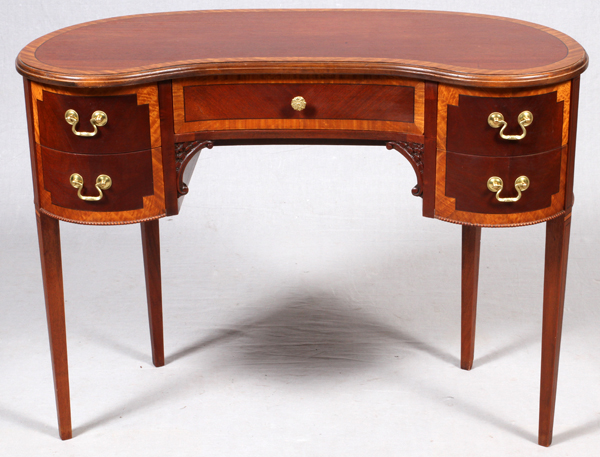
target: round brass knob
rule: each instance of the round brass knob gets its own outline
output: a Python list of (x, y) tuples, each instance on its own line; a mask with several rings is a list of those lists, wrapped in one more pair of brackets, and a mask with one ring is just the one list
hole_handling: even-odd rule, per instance
[(300, 96), (299, 96), (292, 98), (291, 105), (295, 111), (303, 111), (306, 107), (306, 102), (304, 98)]

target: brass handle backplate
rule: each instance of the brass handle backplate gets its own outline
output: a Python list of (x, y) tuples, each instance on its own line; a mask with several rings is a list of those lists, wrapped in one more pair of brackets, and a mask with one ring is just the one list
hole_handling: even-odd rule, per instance
[(521, 176), (516, 179), (514, 186), (518, 193), (517, 197), (507, 198), (503, 198), (499, 196), (501, 191), (503, 190), (503, 183), (502, 178), (495, 176), (489, 178), (487, 182), (487, 186), (489, 190), (496, 193), (496, 199), (501, 202), (515, 202), (520, 200), (522, 196), (522, 192), (528, 189), (530, 185), (530, 179), (526, 176)]
[(95, 111), (92, 115), (90, 121), (94, 129), (92, 132), (80, 132), (76, 130), (76, 126), (79, 121), (79, 116), (77, 112), (72, 109), (68, 109), (65, 114), (65, 119), (68, 124), (72, 126), (72, 130), (75, 135), (83, 137), (91, 137), (95, 136), (98, 132), (98, 127), (106, 126), (108, 119), (106, 113), (102, 111)]
[(77, 173), (73, 173), (70, 177), (70, 183), (74, 188), (78, 189), (77, 195), (79, 199), (86, 201), (98, 201), (102, 199), (104, 195), (102, 191), (109, 189), (112, 185), (112, 179), (108, 175), (102, 174), (97, 177), (96, 181), (95, 186), (98, 191), (99, 195), (97, 196), (86, 196), (82, 195), (83, 183), (84, 185), (83, 177)]
[(297, 96), (292, 99), (291, 104), (294, 110), (299, 111), (301, 111), (305, 109), (307, 104), (305, 100), (302, 96)]
[(522, 135), (508, 135), (504, 134), (504, 131), (507, 126), (507, 122), (504, 120), (504, 116), (498, 112), (494, 112), (489, 115), (488, 119), (488, 123), (491, 127), (496, 128), (502, 127), (499, 133), (501, 138), (507, 140), (520, 140), (526, 137), (527, 132), (525, 128), (533, 123), (533, 114), (529, 111), (524, 111), (519, 114), (518, 118), (518, 122), (522, 129)]

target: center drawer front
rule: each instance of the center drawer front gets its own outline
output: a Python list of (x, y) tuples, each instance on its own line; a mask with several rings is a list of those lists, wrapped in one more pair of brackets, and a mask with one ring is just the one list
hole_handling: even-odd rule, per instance
[[(389, 132), (422, 135), (424, 130), (424, 83), (412, 80), (386, 77), (283, 76), (279, 75), (242, 76), (193, 78), (173, 81), (174, 129), (176, 134), (211, 131), (252, 130), (341, 130)], [(299, 111), (294, 109), (291, 102), (296, 97), (302, 97), (306, 103), (305, 108)]]
[[(188, 86), (184, 88), (185, 114), (185, 121), (196, 121), (234, 119), (289, 119), (293, 118), (386, 120), (400, 122), (414, 122), (414, 87), (367, 84), (217, 84), (209, 85)], [(297, 96), (302, 96), (306, 101), (306, 108), (301, 111), (295, 111), (290, 102)]]

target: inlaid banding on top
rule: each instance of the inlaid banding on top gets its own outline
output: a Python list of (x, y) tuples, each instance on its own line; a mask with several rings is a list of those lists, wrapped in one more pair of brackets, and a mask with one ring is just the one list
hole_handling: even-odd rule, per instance
[(543, 79), (547, 83), (567, 79), (587, 67), (587, 55), (578, 43), (560, 32), (527, 22), (482, 15), (419, 11), (359, 10), (251, 10), (247, 11), (199, 11), (132, 16), (96, 21), (60, 30), (34, 41), (20, 53), (16, 66), (23, 75), (41, 81), (51, 77), (55, 83), (85, 86), (112, 84), (130, 84), (174, 77), (204, 75), (215, 71), (261, 73), (269, 66), (271, 73), (276, 65), (280, 72), (317, 72), (319, 66), (327, 65), (340, 71), (423, 77), (439, 81), (481, 85), (486, 82), (490, 85), (504, 78), (509, 85), (534, 85)]

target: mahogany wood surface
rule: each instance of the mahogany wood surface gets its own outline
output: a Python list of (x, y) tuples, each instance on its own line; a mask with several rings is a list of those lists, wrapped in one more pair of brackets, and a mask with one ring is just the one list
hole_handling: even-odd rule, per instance
[(481, 227), (463, 225), (462, 230), (462, 249), (461, 304), (461, 358), (460, 365), (462, 369), (469, 370), (472, 368), (474, 356), (476, 317), (477, 300), (479, 269), (481, 234)]
[[(455, 210), (475, 213), (492, 214), (509, 214), (529, 212), (551, 207), (552, 203), (552, 197), (560, 192), (562, 158), (566, 153), (566, 148), (560, 148), (549, 152), (517, 157), (491, 157), (475, 156), (446, 152), (446, 196), (455, 199)], [(503, 181), (503, 189), (500, 194), (500, 198), (514, 198), (518, 195), (514, 185), (516, 179), (521, 176), (527, 176), (530, 180), (530, 185), (528, 189), (522, 192), (522, 198), (515, 202), (501, 202), (496, 199), (496, 193), (490, 191), (487, 187), (487, 179), (494, 176), (500, 177)]]
[(141, 230), (144, 264), (148, 309), (153, 362), (156, 367), (164, 366), (164, 361), (163, 323), (162, 306), (162, 296), (160, 254), (159, 220), (152, 220), (141, 223)]
[[(537, 88), (519, 89), (481, 89), (442, 85), (438, 88), (437, 134), (436, 189), (434, 217), (446, 221), (484, 226), (513, 226), (524, 225), (546, 221), (554, 217), (558, 217), (564, 213), (567, 172), (570, 111), (571, 81), (564, 83)], [(527, 157), (539, 160), (539, 164), (543, 169), (547, 165), (535, 154), (493, 157), (487, 156), (468, 156), (448, 151), (448, 135), (452, 126), (448, 121), (448, 114), (453, 106), (458, 106), (462, 96), (477, 97), (492, 97), (511, 100), (540, 95), (556, 93), (556, 100), (563, 110), (561, 151), (558, 192), (552, 192), (550, 205), (541, 205), (541, 199), (546, 198), (536, 192), (529, 210), (510, 211), (512, 207), (517, 209), (528, 206), (526, 202), (527, 194), (533, 187), (525, 191), (522, 201), (501, 206), (488, 199), (494, 195), (487, 188), (487, 179), (497, 175), (503, 179), (506, 192), (514, 192), (514, 180), (521, 175), (514, 167)], [(551, 163), (549, 172), (538, 169), (529, 171), (554, 186), (556, 182), (550, 175), (546, 176), (553, 169)], [(458, 196), (479, 196), (484, 199), (459, 203), (452, 194)], [(499, 129), (493, 129), (486, 125), (489, 114), (482, 111), (483, 119), (477, 118), (479, 122), (499, 135)], [(510, 170), (511, 175), (509, 180), (495, 171), (496, 165), (505, 170)], [(479, 164), (486, 164), (489, 175), (485, 176)], [(541, 151), (534, 142), (531, 149), (535, 152)], [(507, 149), (520, 147), (513, 144), (506, 144)], [(514, 178), (512, 172), (518, 173)], [(463, 133), (469, 135), (469, 130)], [(463, 164), (468, 165), (463, 169)]]
[(436, 170), (437, 127), (437, 98), (438, 84), (427, 82), (425, 90), (425, 111), (426, 113), (424, 127), (424, 133), (425, 137), (424, 142), (423, 167), (424, 171), (427, 170), (423, 175), (423, 216), (428, 217), (434, 217), (435, 213)]
[[(519, 97), (483, 97), (460, 95), (458, 106), (448, 106), (447, 135), (447, 150), (467, 154), (491, 156), (514, 156), (548, 151), (562, 146), (564, 101), (557, 102), (557, 92), (550, 92), (545, 94)], [(500, 112), (508, 124), (504, 134), (509, 135), (522, 135), (522, 130), (517, 121), (519, 114), (527, 109), (533, 114), (533, 123), (526, 128), (526, 137), (518, 141), (502, 139), (499, 134), (500, 129), (489, 126), (487, 117), (494, 112)]]
[[(33, 114), (35, 139), (37, 143), (42, 144), (42, 130), (48, 130), (47, 121), (53, 127), (61, 130), (61, 134), (47, 132), (46, 137), (58, 142), (59, 150), (79, 152), (89, 151), (93, 153), (132, 152), (143, 149), (139, 146), (148, 145), (148, 133), (151, 148), (161, 147), (160, 120), (157, 84), (149, 84), (127, 87), (86, 88), (78, 89), (32, 83)], [(91, 137), (77, 137), (65, 120), (65, 111), (71, 107), (67, 102), (73, 102), (87, 111), (87, 115), (80, 114), (80, 121), (77, 126), (78, 131), (93, 131), (89, 120), (93, 111), (104, 108), (108, 116), (108, 123), (98, 129), (98, 135)], [(45, 106), (43, 102), (47, 95), (57, 103), (53, 104), (54, 112), (38, 112), (38, 108)], [(137, 99), (137, 108), (131, 104)], [(125, 97), (133, 94), (137, 98)], [(45, 115), (49, 115), (48, 121)]]
[(564, 216), (547, 222), (546, 229), (545, 269), (544, 276), (543, 315), (541, 377), (539, 423), (538, 441), (540, 445), (547, 446), (551, 445), (554, 418), (560, 348), (566, 280), (571, 218), (571, 213), (569, 212)]
[[(551, 444), (570, 227), (580, 73), (586, 69), (589, 59), (581, 46), (569, 37), (546, 27), (512, 19), (456, 13), (378, 10), (252, 10), (244, 11), (198, 11), (134, 16), (102, 20), (70, 27), (39, 38), (23, 49), (17, 59), (17, 69), (25, 78), (25, 93), (42, 269), (61, 439), (71, 438), (71, 429), (59, 220), (90, 224), (141, 223), (141, 229), (153, 364), (164, 365), (159, 225), (157, 218), (177, 214), (200, 151), (213, 145), (285, 143), (376, 145), (395, 149), (410, 161), (418, 180), (412, 194), (423, 197), (423, 215), (462, 224), (461, 368), (470, 370), (473, 363), (481, 231), (481, 226), (511, 226), (547, 222), (540, 404), (539, 444)], [(523, 141), (508, 142), (486, 123), (490, 112), (501, 111), (508, 123), (507, 134), (519, 134), (518, 113), (531, 110), (535, 119)], [(79, 111), (79, 131), (88, 131), (91, 111), (104, 110), (110, 122), (94, 138), (75, 137), (63, 114), (69, 108)], [(100, 202), (83, 202), (68, 180), (75, 171), (84, 177), (84, 195), (96, 195), (95, 178), (107, 173), (114, 181)], [(488, 177), (499, 176), (505, 181), (501, 197), (515, 197), (514, 180), (524, 174), (532, 181), (519, 202), (501, 203), (487, 187)], [(308, 108), (296, 113), (289, 104), (294, 96), (305, 96)]]
[(264, 73), (266, 69), (280, 73), (317, 73), (320, 67), (336, 73), (409, 75), (439, 81), (481, 86), (498, 84), (524, 86), (567, 80), (587, 67), (587, 55), (579, 44), (567, 36), (549, 28), (522, 21), (474, 14), (420, 11), (381, 10), (238, 10), (234, 11), (194, 11), (133, 16), (95, 21), (66, 28), (35, 40), (20, 53), (17, 62), (17, 69), (29, 79), (76, 86), (96, 86), (140, 83), (176, 77), (218, 73), (223, 74)]
[[(412, 86), (365, 84), (263, 84), (243, 83), (241, 84), (206, 84), (194, 86), (190, 85), (184, 88), (184, 112), (186, 122), (208, 120), (255, 119), (288, 119), (297, 118), (320, 119), (350, 119), (383, 120), (414, 123), (415, 90)], [(305, 109), (298, 111), (291, 106), (291, 100), (297, 96), (302, 96), (307, 102)]]
[(46, 310), (53, 374), (60, 437), (64, 440), (72, 438), (68, 368), (64, 300), (59, 221), (44, 214), (36, 213), (44, 290)]
[(175, 142), (174, 135), (173, 122), (172, 83), (169, 81), (165, 81), (158, 84), (160, 123), (160, 133), (162, 146), (161, 150), (163, 174), (164, 178), (165, 207), (167, 216), (178, 214), (178, 207), (176, 187)]
[(566, 194), (565, 209), (569, 211), (572, 207), (574, 202), (573, 188), (574, 176), (575, 161), (576, 145), (577, 127), (578, 111), (579, 99), (580, 77), (578, 76), (572, 80), (570, 103), (571, 104), (569, 126), (569, 156), (566, 180)]
[[(205, 131), (268, 130), (293, 129), (322, 131), (341, 130), (399, 132), (422, 136), (424, 128), (424, 82), (410, 79), (359, 75), (240, 75), (182, 79), (173, 81), (173, 97), (175, 128), (177, 134)], [(303, 96), (308, 104), (303, 111), (297, 112), (290, 106), (294, 96)], [(311, 138), (311, 132), (305, 132), (301, 136)], [(338, 137), (345, 138), (341, 132)]]
[[(138, 210), (144, 208), (144, 197), (152, 196), (154, 191), (152, 163), (152, 150), (122, 154), (100, 155), (74, 154), (41, 147), (41, 159), (44, 187), (51, 195), (51, 201), (53, 205), (76, 210), (98, 212)], [(78, 172), (83, 178), (84, 182), (82, 196), (98, 196), (98, 191), (95, 187), (96, 178), (103, 173), (112, 178), (112, 186), (107, 190), (103, 191), (103, 198), (99, 201), (85, 201), (80, 199), (77, 194), (77, 190), (70, 183), (70, 175)]]
[[(45, 120), (40, 125), (40, 144), (47, 147), (63, 151), (96, 154), (100, 153), (113, 154), (151, 149), (149, 105), (138, 105), (136, 94), (113, 96), (72, 96), (44, 91), (43, 100), (37, 100), (38, 106), (38, 115)], [(93, 112), (100, 110), (106, 112), (109, 122), (104, 126), (98, 128), (98, 133), (92, 137), (81, 137), (73, 134), (72, 127), (65, 121), (65, 112), (69, 109), (73, 109), (79, 114), (79, 122), (76, 126), (77, 131), (90, 132), (94, 130), (89, 121)]]
[(37, 150), (35, 140), (36, 136), (35, 129), (35, 124), (33, 108), (31, 81), (24, 79), (24, 90), (28, 131), (30, 154), (30, 159), (32, 167), (33, 195), (35, 208), (39, 207), (38, 173), (37, 154)]

